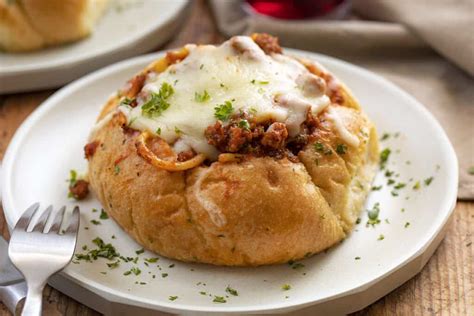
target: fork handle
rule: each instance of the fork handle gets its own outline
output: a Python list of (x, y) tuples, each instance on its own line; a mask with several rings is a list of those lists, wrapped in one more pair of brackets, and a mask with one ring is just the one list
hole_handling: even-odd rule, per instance
[(24, 316), (41, 316), (42, 308), (42, 295), (44, 284), (36, 285), (28, 286), (28, 290), (24, 306), (21, 315)]

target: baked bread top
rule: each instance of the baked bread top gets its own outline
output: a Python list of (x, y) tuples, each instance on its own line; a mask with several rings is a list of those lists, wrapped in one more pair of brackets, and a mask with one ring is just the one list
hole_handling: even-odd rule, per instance
[(284, 262), (301, 258), (328, 248), (343, 239), (351, 229), (366, 198), (377, 164), (377, 138), (375, 129), (346, 87), (320, 65), (312, 61), (283, 55), (277, 39), (265, 34), (255, 34), (251, 37), (237, 36), (219, 46), (203, 45), (188, 45), (154, 62), (133, 78), (107, 102), (85, 148), (91, 186), (109, 214), (133, 237), (146, 248), (172, 258), (223, 265), (257, 265)]

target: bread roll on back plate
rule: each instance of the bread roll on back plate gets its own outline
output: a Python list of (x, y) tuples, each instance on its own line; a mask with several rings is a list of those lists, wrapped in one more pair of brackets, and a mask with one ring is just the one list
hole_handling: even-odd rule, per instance
[(338, 243), (348, 236), (363, 206), (378, 164), (378, 142), (375, 128), (348, 89), (323, 67), (314, 61), (283, 55), (277, 39), (265, 34), (255, 34), (251, 37), (237, 36), (217, 47), (209, 45), (188, 45), (154, 62), (133, 78), (106, 103), (85, 147), (86, 157), (89, 162), (88, 179), (93, 190), (110, 216), (141, 245), (162, 255), (179, 260), (233, 266), (251, 266), (280, 263), (303, 258), (324, 250)]
[(103, 13), (107, 6), (108, 0), (0, 0), (0, 47), (4, 50), (11, 52), (17, 52), (37, 50), (47, 46), (70, 42), (78, 40), (88, 35), (92, 32), (94, 25), (98, 19)]

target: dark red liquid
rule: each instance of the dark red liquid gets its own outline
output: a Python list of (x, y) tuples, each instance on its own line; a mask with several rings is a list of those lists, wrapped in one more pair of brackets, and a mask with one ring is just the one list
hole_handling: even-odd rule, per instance
[(327, 14), (335, 9), (335, 8), (346, 0), (246, 0), (256, 12), (273, 17), (283, 19), (303, 19), (310, 18)]

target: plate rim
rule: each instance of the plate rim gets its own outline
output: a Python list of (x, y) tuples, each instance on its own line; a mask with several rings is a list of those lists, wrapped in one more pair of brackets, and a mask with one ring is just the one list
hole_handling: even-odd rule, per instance
[[(282, 310), (296, 309), (318, 304), (364, 291), (420, 257), (442, 231), (453, 213), (456, 204), (458, 187), (458, 162), (456, 154), (450, 141), (441, 125), (435, 118), (419, 101), (396, 85), (383, 77), (363, 68), (339, 59), (318, 53), (294, 49), (284, 48), (285, 52), (313, 58), (324, 65), (326, 62), (344, 67), (361, 75), (380, 82), (389, 89), (394, 91), (409, 103), (413, 108), (427, 119), (431, 125), (435, 126), (442, 140), (451, 164), (448, 168), (446, 186), (447, 190), (439, 210), (444, 210), (444, 216), (438, 226), (431, 225), (423, 240), (418, 240), (414, 251), (406, 254), (403, 258), (390, 266), (379, 276), (345, 291), (315, 300), (307, 299), (257, 305), (235, 306), (201, 306), (186, 304), (181, 306), (177, 303), (159, 302), (143, 298), (138, 301), (134, 296), (104, 287), (101, 283), (94, 280), (88, 283), (72, 271), (67, 275), (63, 273), (67, 278), (95, 293), (114, 301), (147, 308), (158, 309), (173, 312), (198, 312), (217, 313), (221, 312), (236, 313), (267, 312)], [(5, 215), (9, 229), (13, 226), (12, 219), (5, 210), (12, 208), (13, 201), (11, 189), (11, 185), (6, 186), (12, 179), (12, 167), (15, 160), (14, 155), (18, 150), (25, 135), (46, 112), (54, 108), (56, 100), (66, 96), (72, 91), (83, 88), (91, 81), (107, 76), (116, 71), (141, 63), (145, 64), (163, 55), (166, 51), (157, 52), (120, 61), (95, 71), (72, 82), (57, 91), (35, 109), (18, 128), (10, 142), (4, 155), (3, 170), (1, 185)]]

